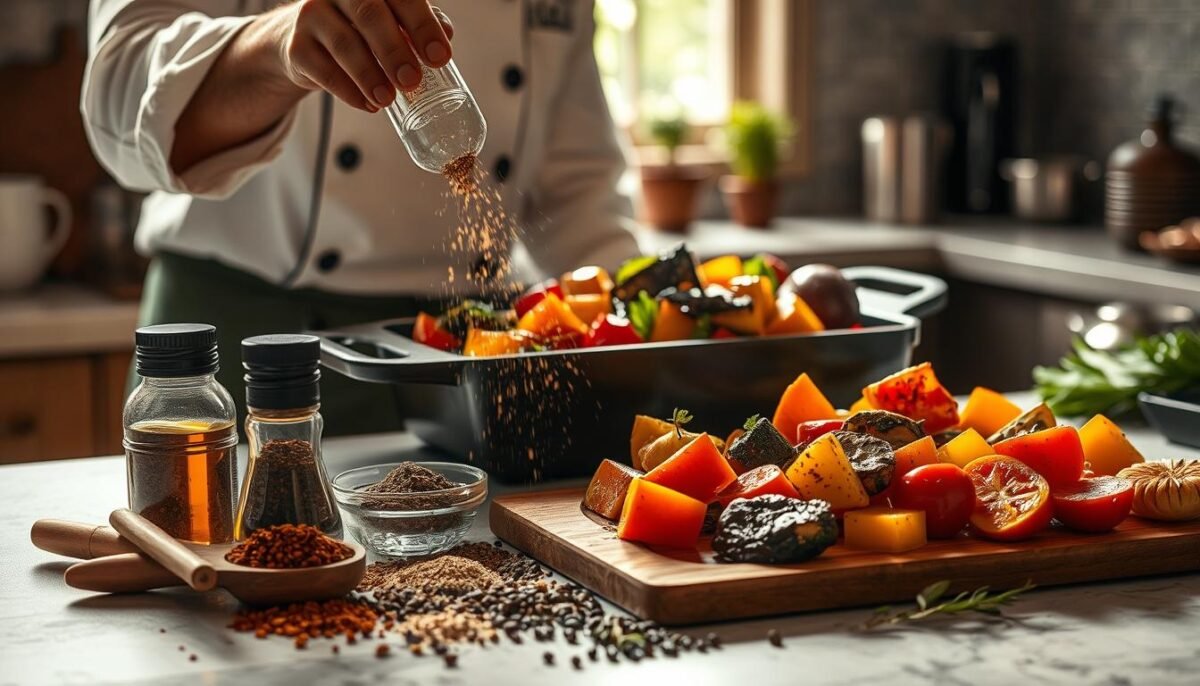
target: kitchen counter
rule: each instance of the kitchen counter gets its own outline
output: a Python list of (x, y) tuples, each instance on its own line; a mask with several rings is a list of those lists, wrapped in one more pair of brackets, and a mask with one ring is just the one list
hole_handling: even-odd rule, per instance
[[(479, 684), (648, 683), (729, 684), (747, 676), (761, 683), (811, 683), (1193, 683), (1200, 667), (1194, 636), (1200, 633), (1200, 573), (1033, 591), (1009, 611), (1013, 621), (994, 623), (965, 620), (864, 633), (855, 629), (870, 613), (869, 608), (695, 627), (697, 635), (717, 630), (726, 645), (722, 650), (631, 664), (586, 663), (582, 672), (570, 670), (566, 644), (555, 645), (559, 666), (545, 667), (540, 656), (549, 646), (532, 641), (461, 651), (460, 668), (448, 672), (439, 660), (398, 654), (382, 660), (373, 657), (373, 641), (363, 641), (333, 657), (326, 641), (316, 640), (299, 652), (286, 639), (262, 640), (225, 629), (237, 603), (224, 592), (167, 591), (129, 596), (97, 596), (65, 587), (60, 577), (68, 562), (31, 547), (28, 528), (37, 517), (53, 517), (100, 523), (125, 499), (125, 473), (122, 458), (114, 457), (0, 467), (0, 556), (5, 566), (0, 595), (0, 683), (93, 683), (117, 681), (174, 684), (254, 683), (259, 685), (397, 683)], [(405, 433), (327, 440), (326, 457), (331, 473), (371, 463), (429, 457), (417, 439)], [(1200, 457), (1200, 451), (1167, 445), (1156, 433), (1135, 426), (1128, 435), (1151, 458)], [(483, 511), (469, 537), (491, 541)], [(763, 638), (772, 627), (784, 634), (784, 649), (771, 647)]]
[(639, 236), (645, 249), (662, 250), (684, 240), (702, 259), (724, 254), (774, 253), (794, 264), (825, 261), (840, 266), (872, 264), (944, 273), (964, 280), (1043, 294), (1098, 302), (1112, 300), (1181, 304), (1200, 310), (1200, 267), (1171, 264), (1150, 255), (1125, 251), (1112, 242), (1100, 227), (1028, 224), (1011, 220), (948, 218), (944, 224), (928, 226), (904, 226), (870, 222), (855, 218), (780, 218), (767, 230), (748, 229), (728, 222), (698, 222), (686, 236), (644, 230)]
[(138, 302), (116, 300), (92, 288), (74, 284), (44, 284), (31, 291), (0, 295), (0, 359), (37, 356), (42, 357), (101, 353), (132, 350), (138, 312)]

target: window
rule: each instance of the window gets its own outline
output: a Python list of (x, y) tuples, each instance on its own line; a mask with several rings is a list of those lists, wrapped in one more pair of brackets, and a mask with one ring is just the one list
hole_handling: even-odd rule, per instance
[(753, 99), (792, 119), (796, 133), (783, 172), (804, 172), (807, 168), (807, 97), (811, 0), (596, 0), (595, 52), (605, 92), (616, 123), (628, 130), (644, 163), (656, 160), (656, 152), (647, 137), (645, 124), (652, 117), (681, 116), (691, 124), (692, 134), (679, 159), (699, 162), (720, 162), (721, 156), (713, 146), (704, 144), (712, 130), (725, 122), (735, 99)]

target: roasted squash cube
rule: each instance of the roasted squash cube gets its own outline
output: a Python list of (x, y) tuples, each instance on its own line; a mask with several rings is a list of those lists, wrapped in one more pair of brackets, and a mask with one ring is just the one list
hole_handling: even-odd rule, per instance
[(606, 459), (601, 462), (593, 476), (585, 493), (584, 506), (601, 516), (616, 521), (620, 516), (629, 486), (635, 478), (642, 476), (642, 472), (620, 463)]
[(893, 483), (906, 473), (917, 467), (938, 462), (937, 448), (933, 437), (925, 436), (896, 450), (896, 469)]
[(606, 294), (582, 294), (578, 295), (567, 295), (564, 302), (580, 320), (589, 326), (601, 316), (611, 313), (612, 303), (611, 297)]
[(679, 451), (645, 475), (644, 480), (669, 488), (706, 503), (710, 502), (720, 492), (736, 480), (737, 476), (710, 436), (705, 432), (683, 447)]
[(803, 451), (786, 471), (786, 475), (802, 498), (826, 500), (836, 512), (865, 507), (869, 504), (869, 496), (836, 437), (831, 433), (819, 437)]
[(926, 533), (925, 512), (921, 510), (911, 510), (871, 507), (845, 513), (843, 527), (846, 547), (875, 552), (896, 553), (904, 552), (924, 546), (927, 542)]
[(938, 461), (951, 463), (963, 468), (973, 460), (980, 457), (995, 454), (994, 450), (975, 429), (967, 429), (955, 437), (938, 449)]
[(736, 498), (752, 498), (759, 495), (772, 494), (795, 498), (799, 497), (795, 488), (786, 477), (781, 468), (773, 464), (768, 464), (753, 469), (744, 473), (733, 483), (718, 495), (717, 500), (722, 506), (726, 506)]
[(727, 255), (707, 260), (699, 266), (698, 271), (703, 287), (713, 284), (728, 287), (733, 279), (744, 274), (743, 261), (737, 255)]
[(664, 299), (659, 302), (659, 309), (650, 338), (650, 342), (661, 342), (691, 339), (696, 328), (696, 320), (683, 312), (679, 306)]
[(734, 297), (749, 296), (752, 302), (751, 308), (734, 310), (713, 315), (712, 320), (715, 325), (723, 327), (744, 335), (764, 335), (767, 324), (775, 312), (775, 302), (774, 289), (769, 279), (763, 277), (742, 275), (731, 280), (728, 289)]
[(573, 335), (583, 336), (587, 334), (588, 324), (581, 321), (563, 301), (551, 292), (518, 320), (517, 328), (528, 332), (538, 337), (550, 339)]
[(707, 507), (705, 503), (661, 485), (636, 477), (629, 486), (618, 525), (617, 534), (619, 539), (677, 548), (688, 548), (696, 544), (703, 526)]
[(776, 302), (775, 315), (766, 328), (766, 335), (783, 335), (824, 331), (825, 327), (813, 310), (804, 300), (794, 293), (789, 292), (778, 298)]
[(1021, 415), (1021, 409), (998, 392), (982, 387), (975, 387), (960, 412), (960, 428), (974, 428), (983, 437), (989, 436), (998, 431), (1015, 418)]
[(1122, 469), (1145, 461), (1141, 453), (1133, 447), (1119, 427), (1105, 416), (1098, 414), (1088, 421), (1078, 432), (1088, 467), (1094, 475), (1115, 475)]
[(817, 420), (838, 419), (838, 412), (816, 386), (808, 375), (804, 372), (783, 393), (774, 414), (772, 422), (782, 435), (786, 437), (797, 436), (798, 425), (803, 422)]

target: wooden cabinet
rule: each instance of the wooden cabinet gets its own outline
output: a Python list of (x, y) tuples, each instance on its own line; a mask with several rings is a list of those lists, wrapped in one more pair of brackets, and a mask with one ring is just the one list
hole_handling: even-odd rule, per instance
[(0, 464), (87, 456), (117, 454), (121, 452), (121, 411), (124, 400), (125, 378), (131, 356), (127, 353), (41, 359), (0, 361)]

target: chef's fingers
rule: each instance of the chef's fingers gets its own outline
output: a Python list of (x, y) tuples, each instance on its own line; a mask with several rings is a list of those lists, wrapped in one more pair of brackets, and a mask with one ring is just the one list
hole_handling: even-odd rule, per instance
[(329, 92), (352, 107), (374, 113), (379, 109), (361, 92), (359, 88), (321, 44), (311, 38), (307, 43), (299, 43), (293, 49), (294, 53), (292, 57), (295, 67), (299, 74), (317, 86)]
[[(398, 22), (386, 0), (332, 0), (350, 22), (355, 26), (366, 42), (394, 89), (412, 89), (420, 83), (420, 63), (400, 29)], [(379, 104), (384, 105), (391, 100), (390, 95), (387, 100), (381, 102), (376, 98)]]
[(366, 99), (378, 109), (390, 103), (395, 95), (395, 90), (362, 36), (333, 6), (322, 3), (306, 3), (323, 13), (318, 21), (313, 23), (313, 33), (318, 41), (341, 68), (354, 82)]
[(442, 26), (442, 28), (448, 39), (452, 41), (454, 37), (454, 26), (452, 21), (446, 13), (438, 7), (434, 6), (432, 8)]
[(427, 0), (387, 0), (416, 51), (427, 64), (436, 67), (445, 66), (451, 59), (450, 42), (440, 20)]

